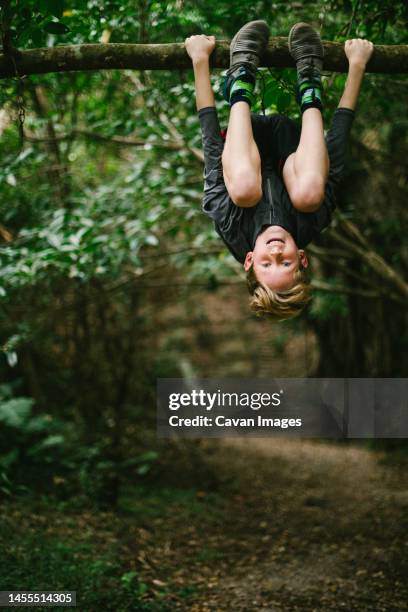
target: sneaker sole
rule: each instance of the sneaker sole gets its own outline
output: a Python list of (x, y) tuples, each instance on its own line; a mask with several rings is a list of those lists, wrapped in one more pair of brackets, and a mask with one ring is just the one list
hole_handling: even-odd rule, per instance
[(296, 62), (307, 57), (315, 57), (323, 60), (324, 54), (324, 50), (319, 33), (311, 26), (306, 23), (301, 22), (294, 25), (291, 29), (288, 38), (288, 43), (290, 54)]

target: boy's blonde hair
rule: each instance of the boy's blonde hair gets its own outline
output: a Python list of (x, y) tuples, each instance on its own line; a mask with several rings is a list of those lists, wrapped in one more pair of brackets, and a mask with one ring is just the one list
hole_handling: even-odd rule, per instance
[(310, 282), (303, 267), (296, 271), (294, 275), (295, 283), (290, 289), (278, 292), (263, 285), (259, 282), (254, 271), (253, 266), (247, 271), (247, 285), (252, 297), (250, 301), (250, 309), (259, 316), (266, 315), (276, 320), (282, 320), (292, 318), (298, 316), (311, 299)]

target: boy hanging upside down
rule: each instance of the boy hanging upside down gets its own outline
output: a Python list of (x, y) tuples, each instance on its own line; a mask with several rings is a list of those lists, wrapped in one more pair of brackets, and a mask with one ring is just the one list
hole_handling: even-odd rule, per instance
[(289, 36), (289, 50), (296, 63), (298, 82), (298, 96), (302, 117), (301, 129), (290, 119), (280, 114), (262, 115), (250, 114), (253, 101), (257, 68), (268, 43), (269, 29), (265, 21), (254, 21), (243, 26), (230, 43), (230, 65), (224, 84), (224, 96), (231, 107), (226, 139), (221, 136), (210, 79), (209, 57), (215, 47), (215, 36), (195, 35), (186, 39), (185, 47), (192, 60), (195, 78), (196, 100), (201, 126), (205, 162), (203, 210), (213, 219), (216, 230), (236, 259), (244, 265), (252, 298), (249, 306), (258, 314), (268, 314), (280, 320), (298, 315), (310, 299), (309, 285), (304, 272), (309, 263), (304, 249), (331, 221), (331, 214), (336, 205), (336, 193), (343, 170), (346, 145), (365, 68), (374, 48), (371, 42), (360, 39), (346, 40), (345, 52), (349, 62), (348, 76), (343, 94), (326, 138), (323, 130), (321, 73), (323, 61), (323, 47), (318, 33), (308, 24), (298, 23), (291, 30)]

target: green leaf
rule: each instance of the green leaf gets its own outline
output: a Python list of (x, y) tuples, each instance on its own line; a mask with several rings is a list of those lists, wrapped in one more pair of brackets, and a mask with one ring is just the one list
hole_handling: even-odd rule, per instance
[[(10, 451), (4, 455), (0, 456), (0, 466), (7, 469), (17, 461), (19, 457), (19, 450), (15, 448)], [(7, 481), (3, 478), (3, 480)]]
[(14, 398), (0, 404), (0, 422), (11, 427), (21, 427), (25, 420), (30, 415), (33, 402), (32, 398), (26, 398), (22, 397), (20, 398)]
[(274, 82), (270, 82), (267, 87), (264, 96), (264, 103), (266, 108), (276, 104), (279, 93), (278, 85)]
[(39, 415), (30, 419), (26, 425), (25, 430), (30, 433), (35, 432), (35, 433), (47, 431), (50, 426), (50, 417), (47, 415)]
[(151, 234), (151, 235), (146, 236), (145, 241), (146, 244), (153, 246), (157, 246), (159, 243), (157, 237)]
[(43, 451), (55, 447), (63, 445), (64, 441), (64, 436), (57, 434), (51, 435), (46, 438), (33, 446), (27, 453), (28, 456), (32, 456), (42, 452)]
[(44, 30), (49, 33), (58, 35), (60, 34), (64, 34), (70, 31), (70, 28), (64, 24), (60, 22), (51, 21), (51, 22), (46, 23), (43, 27)]
[(23, 161), (34, 152), (32, 147), (26, 147), (17, 157), (13, 165), (15, 165)]
[(277, 109), (279, 113), (284, 113), (286, 110), (290, 105), (292, 98), (292, 97), (289, 93), (285, 92), (281, 92), (278, 96), (277, 101)]
[(130, 571), (122, 575), (120, 579), (121, 583), (127, 586), (129, 585), (136, 580), (137, 580), (138, 574), (138, 573), (134, 571)]
[(277, 100), (278, 96), (278, 92), (277, 89), (268, 89), (266, 93), (265, 92), (264, 100), (265, 108), (269, 108), (274, 104), (276, 105)]
[(149, 472), (149, 471), (151, 467), (149, 464), (142, 464), (137, 470), (137, 474), (142, 475), (144, 475)]
[(6, 354), (6, 358), (9, 366), (12, 367), (16, 366), (18, 361), (18, 357), (16, 352), (14, 351), (10, 351), (5, 353)]
[(156, 451), (151, 450), (153, 451), (147, 451), (143, 453), (137, 457), (137, 460), (141, 462), (151, 461), (155, 461), (159, 457), (159, 453)]

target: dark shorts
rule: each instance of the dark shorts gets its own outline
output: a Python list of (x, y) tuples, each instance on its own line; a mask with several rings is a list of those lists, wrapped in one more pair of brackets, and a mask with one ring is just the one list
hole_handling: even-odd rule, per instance
[(272, 163), (274, 168), (279, 164), (282, 168), (284, 162), (289, 155), (296, 151), (300, 138), (300, 128), (294, 121), (283, 115), (275, 114), (266, 116), (253, 114), (251, 116), (254, 138), (259, 150), (261, 159), (264, 165)]
[(297, 123), (285, 116), (280, 114), (263, 115), (259, 114), (251, 114), (252, 127), (255, 141), (258, 147), (263, 167), (274, 170), (281, 174), (284, 163), (289, 155), (296, 151), (300, 138), (300, 127)]

